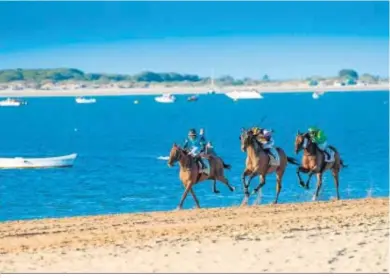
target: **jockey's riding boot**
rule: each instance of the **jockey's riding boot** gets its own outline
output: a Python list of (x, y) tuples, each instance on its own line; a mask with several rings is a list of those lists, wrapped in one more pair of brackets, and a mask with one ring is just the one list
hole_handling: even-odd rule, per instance
[(205, 170), (206, 168), (206, 166), (201, 158), (199, 156), (198, 160), (201, 165), (202, 170)]

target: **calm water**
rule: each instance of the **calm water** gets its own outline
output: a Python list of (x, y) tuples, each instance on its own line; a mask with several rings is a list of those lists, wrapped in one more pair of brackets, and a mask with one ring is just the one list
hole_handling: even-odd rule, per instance
[[(237, 187), (237, 191), (232, 193), (222, 184), (217, 184), (221, 191), (220, 195), (211, 194), (211, 181), (205, 182), (194, 187), (203, 207), (213, 207), (237, 205), (244, 198), (239, 178), (244, 167), (245, 154), (241, 152), (238, 138), (241, 127), (248, 127), (259, 122), (267, 114), (264, 125), (274, 129), (276, 144), (285, 149), (287, 155), (293, 155), (293, 142), (297, 129), (303, 130), (314, 124), (325, 129), (330, 143), (338, 148), (349, 167), (341, 172), (341, 198), (360, 198), (368, 195), (389, 196), (389, 92), (371, 93), (329, 93), (318, 100), (313, 100), (310, 94), (284, 94), (266, 95), (265, 99), (234, 102), (224, 95), (201, 96), (198, 102), (188, 103), (185, 96), (179, 97), (175, 105), (154, 103), (153, 97), (100, 97), (95, 105), (77, 105), (72, 98), (30, 98), (28, 106), (17, 108), (0, 107), (0, 156), (54, 156), (77, 152), (79, 156), (73, 168), (65, 169), (30, 170), (0, 170), (0, 221), (9, 220), (111, 213), (138, 212), (175, 209), (184, 190), (178, 178), (178, 167), (168, 168), (166, 162), (156, 157), (168, 155), (173, 142), (182, 143), (189, 128), (205, 127), (207, 139), (213, 142), (216, 150), (233, 169), (226, 173), (232, 184)], [(294, 166), (290, 166), (285, 174), (280, 202), (301, 202), (310, 200), (315, 188), (315, 178), (308, 192), (298, 186)], [(263, 203), (272, 202), (275, 192), (275, 176), (268, 176), (263, 192)], [(326, 173), (321, 198), (326, 200), (336, 195), (331, 174)], [(190, 195), (185, 204), (185, 208), (194, 207)], [(258, 178), (252, 182), (252, 188), (257, 184)], [(135, 99), (141, 102), (137, 105), (132, 104)]]

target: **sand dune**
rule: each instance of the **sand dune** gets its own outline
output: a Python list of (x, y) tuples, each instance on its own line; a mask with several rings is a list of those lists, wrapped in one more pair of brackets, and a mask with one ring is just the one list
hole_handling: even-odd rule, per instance
[(385, 198), (296, 204), (270, 205), (245, 208), (206, 209), (175, 212), (159, 212), (143, 214), (131, 214), (8, 222), (0, 223), (0, 272), (211, 272), (388, 272), (389, 226), (389, 199)]

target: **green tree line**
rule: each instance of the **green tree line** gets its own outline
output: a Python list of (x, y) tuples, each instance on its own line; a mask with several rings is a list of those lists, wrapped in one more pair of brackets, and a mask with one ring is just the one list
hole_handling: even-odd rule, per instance
[(168, 73), (158, 73), (147, 71), (135, 75), (113, 74), (87, 73), (77, 69), (69, 68), (60, 68), (56, 69), (16, 69), (0, 70), (0, 83), (19, 81), (37, 82), (38, 83), (45, 82), (82, 81), (110, 81), (117, 82), (121, 81), (140, 82), (181, 82), (185, 81), (190, 82), (198, 82), (204, 79), (196, 75), (190, 74)]
[[(210, 77), (201, 77), (198, 75), (193, 74), (167, 73), (159, 73), (148, 71), (133, 75), (119, 74), (86, 73), (78, 69), (70, 68), (57, 68), (55, 69), (14, 69), (0, 70), (0, 83), (14, 82), (17, 81), (32, 82), (40, 84), (47, 82), (51, 82), (56, 83), (70, 81), (99, 82), (118, 82), (122, 81), (135, 82), (162, 82), (167, 83), (186, 82), (197, 83), (195, 82), (210, 83)], [(271, 81), (270, 77), (266, 74), (256, 79), (250, 78), (236, 79), (229, 75), (225, 75), (215, 79), (215, 83), (223, 85), (234, 85), (253, 84), (269, 82)], [(342, 79), (346, 79), (346, 78), (355, 80), (360, 79), (368, 82), (372, 81), (374, 82), (380, 80), (380, 76), (375, 76), (368, 74), (363, 74), (361, 77), (354, 69), (341, 69), (338, 74), (338, 78)], [(313, 80), (318, 81), (326, 79), (322, 77), (307, 78), (308, 81), (314, 82)]]

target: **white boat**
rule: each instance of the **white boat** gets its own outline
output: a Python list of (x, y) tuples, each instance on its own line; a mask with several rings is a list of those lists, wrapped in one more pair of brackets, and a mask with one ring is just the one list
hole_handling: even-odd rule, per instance
[(188, 103), (189, 102), (197, 101), (199, 97), (198, 95), (191, 95), (193, 96), (189, 96), (187, 99)]
[(325, 93), (326, 92), (321, 91), (317, 91), (312, 94), (313, 99), (317, 99)]
[(22, 101), (10, 98), (8, 98), (5, 100), (0, 101), (0, 106), (8, 106), (17, 107), (22, 105), (26, 105), (27, 103), (24, 101)]
[(12, 169), (35, 168), (49, 168), (68, 167), (72, 167), (75, 160), (78, 154), (72, 154), (58, 157), (36, 158), (25, 158), (21, 157), (9, 158), (0, 158), (0, 169)]
[(90, 98), (78, 97), (75, 99), (76, 103), (83, 104), (89, 104), (96, 103), (96, 99), (94, 98)]
[(162, 94), (164, 95), (155, 98), (155, 101), (162, 103), (174, 103), (176, 100), (175, 96), (168, 94)]
[(243, 99), (262, 99), (263, 97), (260, 93), (255, 90), (252, 90), (248, 91), (235, 91), (228, 93), (225, 95), (234, 100)]

